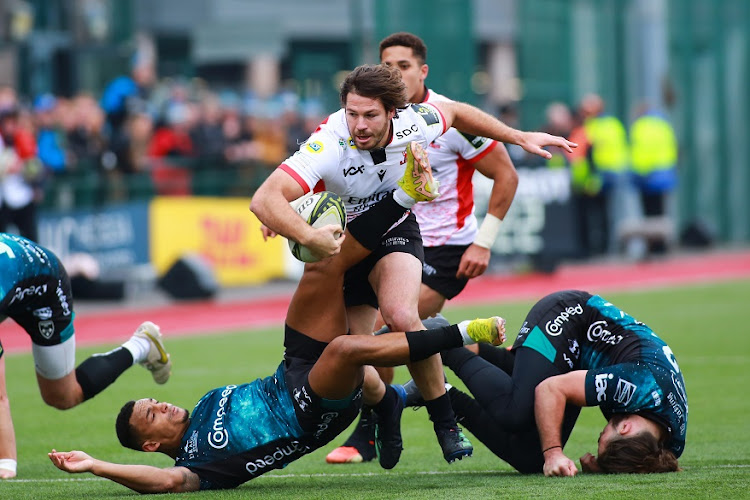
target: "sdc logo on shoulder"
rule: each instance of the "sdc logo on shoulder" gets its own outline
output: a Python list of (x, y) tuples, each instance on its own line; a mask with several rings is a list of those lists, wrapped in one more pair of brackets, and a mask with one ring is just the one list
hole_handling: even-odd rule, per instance
[(314, 142), (308, 142), (306, 146), (307, 150), (313, 153), (318, 153), (322, 151), (323, 149), (323, 145), (321, 142), (317, 141), (312, 141)]
[[(329, 225), (339, 225), (343, 232), (346, 228), (346, 210), (345, 205), (342, 199), (338, 194), (328, 191), (314, 193), (310, 193), (290, 203), (293, 209), (309, 224), (315, 228), (319, 228)], [(319, 260), (312, 254), (308, 248), (290, 239), (288, 243), (293, 256), (297, 259), (304, 262), (315, 262)]]

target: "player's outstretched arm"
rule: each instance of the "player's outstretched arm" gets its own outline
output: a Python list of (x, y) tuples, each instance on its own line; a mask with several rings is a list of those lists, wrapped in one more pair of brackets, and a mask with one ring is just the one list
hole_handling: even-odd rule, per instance
[(542, 132), (528, 132), (517, 130), (503, 123), (494, 117), (475, 107), (467, 104), (453, 101), (443, 101), (432, 104), (440, 110), (444, 117), (449, 128), (451, 126), (461, 131), (480, 136), (491, 138), (506, 143), (516, 144), (522, 147), (526, 151), (549, 159), (553, 155), (542, 148), (549, 146), (557, 146), (570, 153), (578, 145), (566, 139)]
[(185, 467), (159, 468), (153, 466), (116, 464), (96, 459), (81, 451), (59, 452), (53, 449), (48, 455), (53, 464), (61, 470), (71, 473), (78, 473), (89, 472), (97, 476), (111, 480), (140, 493), (173, 493), (193, 491), (197, 491), (200, 486), (199, 476)]

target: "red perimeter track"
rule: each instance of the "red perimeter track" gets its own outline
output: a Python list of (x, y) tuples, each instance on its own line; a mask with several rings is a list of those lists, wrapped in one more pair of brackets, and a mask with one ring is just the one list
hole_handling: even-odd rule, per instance
[[(554, 274), (531, 273), (527, 274), (483, 276), (471, 281), (467, 287), (450, 305), (484, 304), (536, 299), (556, 290), (569, 289), (582, 289), (596, 293), (636, 289), (653, 288), (705, 282), (750, 279), (750, 251), (673, 257), (669, 259), (644, 263), (617, 263), (561, 266)], [(225, 332), (282, 325), (292, 292), (267, 297), (230, 301), (200, 301), (177, 303), (156, 308), (145, 305), (140, 309), (127, 309), (78, 313), (76, 320), (76, 345), (118, 343), (124, 341), (143, 320), (151, 320), (160, 326), (167, 336), (190, 335), (221, 331)], [(6, 352), (30, 351), (30, 339), (13, 321), (6, 321), (0, 327), (0, 339)]]

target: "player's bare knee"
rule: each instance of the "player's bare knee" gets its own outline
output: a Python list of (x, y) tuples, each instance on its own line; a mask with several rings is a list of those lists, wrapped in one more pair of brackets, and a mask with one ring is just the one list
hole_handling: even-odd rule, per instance
[(340, 336), (331, 341), (326, 348), (326, 351), (340, 363), (356, 363), (362, 351), (357, 347), (360, 339), (359, 336), (353, 335), (348, 336)]
[(411, 331), (420, 330), (423, 328), (420, 320), (414, 309), (400, 306), (398, 307), (393, 307), (388, 310), (383, 310), (383, 319), (392, 331)]

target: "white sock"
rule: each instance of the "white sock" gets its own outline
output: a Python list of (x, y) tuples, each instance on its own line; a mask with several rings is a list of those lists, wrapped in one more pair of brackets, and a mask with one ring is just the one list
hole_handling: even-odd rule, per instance
[(463, 338), (464, 345), (471, 345), (476, 343), (468, 334), (467, 327), (471, 320), (465, 320), (457, 324), (459, 330)]
[(412, 208), (416, 201), (403, 190), (399, 187), (393, 192), (393, 196), (394, 200), (401, 206), (408, 209)]
[(147, 339), (140, 337), (133, 336), (129, 340), (122, 344), (122, 346), (131, 352), (135, 364), (139, 363), (145, 360), (150, 350), (151, 344)]

